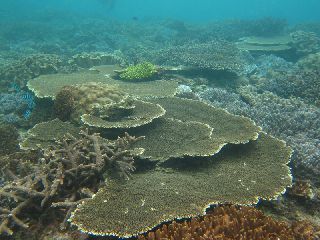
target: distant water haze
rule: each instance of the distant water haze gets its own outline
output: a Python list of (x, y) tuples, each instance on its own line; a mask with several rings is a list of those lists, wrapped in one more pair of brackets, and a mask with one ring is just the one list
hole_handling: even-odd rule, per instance
[(320, 16), (319, 12), (320, 6), (320, 0), (40, 0), (0, 0), (0, 17), (5, 18), (22, 18), (27, 17), (36, 19), (39, 13), (48, 11), (52, 14), (56, 12), (68, 14), (79, 14), (90, 17), (111, 17), (120, 20), (162, 18), (171, 18), (193, 22), (200, 22), (230, 19), (249, 19), (260, 18), (270, 16), (287, 19), (289, 23), (294, 23), (306, 21), (315, 21), (320, 20)]

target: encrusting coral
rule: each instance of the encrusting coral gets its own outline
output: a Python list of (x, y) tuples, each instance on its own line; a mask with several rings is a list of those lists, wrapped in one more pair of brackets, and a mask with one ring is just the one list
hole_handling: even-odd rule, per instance
[(141, 138), (132, 137), (127, 134), (123, 137), (113, 141), (109, 141), (100, 137), (99, 134), (89, 134), (87, 130), (80, 132), (81, 138), (75, 138), (71, 134), (67, 134), (61, 141), (56, 141), (55, 145), (43, 151), (42, 155), (38, 163), (28, 164), (29, 170), (17, 172), (16, 168), (9, 164), (2, 167), (3, 178), (7, 180), (0, 190), (0, 198), (2, 205), (0, 209), (0, 234), (12, 235), (14, 227), (28, 228), (28, 218), (24, 219), (25, 213), (29, 208), (44, 213), (49, 207), (67, 209), (65, 218), (62, 225), (65, 226), (71, 213), (79, 203), (92, 196), (97, 190), (99, 186), (104, 184), (105, 175), (117, 173), (122, 178), (129, 178), (131, 172), (135, 170), (134, 164), (134, 157), (141, 152), (130, 150), (130, 145)]
[(141, 235), (137, 238), (140, 240), (159, 240), (163, 239), (182, 240), (187, 240), (191, 239), (198, 240), (252, 240), (267, 239), (300, 240), (311, 240), (318, 239), (320, 236), (319, 229), (318, 229), (307, 222), (296, 222), (290, 225), (288, 223), (275, 220), (270, 217), (266, 216), (260, 211), (252, 207), (243, 206), (243, 207), (232, 206), (219, 206), (213, 209), (214, 210), (203, 217), (197, 218), (193, 218), (189, 221), (177, 222), (166, 224), (156, 230), (152, 231), (145, 235)]

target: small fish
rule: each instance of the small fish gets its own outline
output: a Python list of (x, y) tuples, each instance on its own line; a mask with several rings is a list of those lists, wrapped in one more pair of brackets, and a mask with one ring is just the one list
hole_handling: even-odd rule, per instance
[(32, 110), (28, 109), (23, 113), (23, 116), (25, 120), (29, 120), (29, 119), (31, 115), (31, 111)]
[(133, 15), (132, 20), (137, 21), (139, 20), (139, 18), (135, 16), (134, 17)]
[(27, 92), (23, 94), (22, 97), (23, 99), (29, 101), (29, 100), (33, 100), (33, 98), (32, 94), (31, 94), (28, 92)]
[(14, 83), (10, 83), (9, 87), (9, 91), (18, 92), (20, 92), (21, 89), (19, 85), (18, 84), (13, 82)]

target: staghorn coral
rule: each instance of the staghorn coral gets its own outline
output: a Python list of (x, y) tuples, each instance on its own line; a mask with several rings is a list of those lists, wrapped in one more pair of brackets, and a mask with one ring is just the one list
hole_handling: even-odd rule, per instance
[(17, 130), (14, 126), (6, 124), (0, 124), (0, 155), (12, 153), (17, 150), (18, 150), (18, 142), (19, 134)]
[(127, 237), (148, 231), (160, 223), (174, 219), (202, 215), (207, 207), (212, 204), (229, 202), (236, 204), (254, 204), (260, 199), (271, 199), (276, 197), (284, 191), (291, 183), (290, 169), (287, 165), (290, 157), (291, 151), (283, 142), (262, 133), (258, 140), (243, 144), (226, 147), (212, 158), (201, 159), (197, 158), (172, 160), (152, 171), (136, 172), (130, 181), (123, 182), (115, 181), (109, 181), (106, 187), (102, 188), (92, 199), (80, 205), (73, 214), (70, 221), (84, 232), (99, 235), (115, 235), (121, 237)]
[(121, 178), (128, 179), (131, 173), (135, 168), (133, 165), (134, 157), (140, 151), (133, 151), (129, 149), (132, 143), (139, 140), (140, 138), (131, 137), (127, 134), (123, 137), (113, 141), (109, 141), (102, 138), (97, 133), (89, 134), (88, 131), (80, 131), (81, 138), (76, 138), (69, 134), (49, 148), (44, 151), (38, 163), (32, 165), (30, 170), (22, 173), (10, 168), (10, 163), (2, 167), (2, 172), (5, 178), (10, 179), (0, 188), (0, 198), (3, 203), (0, 209), (1, 215), (0, 234), (13, 235), (13, 227), (18, 226), (24, 228), (28, 228), (27, 220), (25, 215), (28, 209), (36, 207), (40, 212), (44, 212), (49, 208), (57, 208), (67, 209), (65, 218), (62, 224), (65, 228), (68, 219), (71, 213), (79, 203), (93, 196), (99, 186), (104, 184), (105, 174), (118, 173)]
[(157, 67), (151, 63), (149, 62), (144, 62), (136, 65), (130, 66), (120, 72), (119, 77), (120, 79), (128, 81), (143, 80), (148, 80), (154, 77), (158, 72)]
[(296, 222), (291, 225), (285, 222), (278, 221), (270, 217), (266, 216), (260, 211), (252, 207), (241, 207), (230, 205), (232, 206), (218, 206), (204, 216), (181, 222), (173, 222), (169, 224), (166, 224), (156, 230), (154, 230), (145, 235), (141, 235), (137, 238), (140, 240), (157, 240), (164, 239), (185, 240), (190, 239), (201, 240), (253, 240), (264, 239), (309, 240), (313, 240), (320, 237), (318, 229), (307, 222)]

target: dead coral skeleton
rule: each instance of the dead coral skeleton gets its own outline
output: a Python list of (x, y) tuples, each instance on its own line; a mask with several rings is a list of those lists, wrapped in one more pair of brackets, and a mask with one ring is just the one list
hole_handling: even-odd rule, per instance
[(98, 190), (99, 186), (105, 182), (105, 174), (109, 172), (117, 172), (122, 178), (129, 179), (131, 173), (135, 170), (134, 163), (134, 157), (139, 154), (130, 149), (131, 145), (143, 137), (133, 137), (126, 133), (125, 136), (114, 141), (108, 140), (101, 137), (97, 133), (91, 134), (86, 130), (80, 132), (81, 137), (78, 139), (68, 133), (62, 141), (56, 141), (56, 145), (52, 146), (48, 149), (44, 150), (38, 163), (34, 164), (28, 174), (21, 175), (9, 167), (10, 164), (2, 169), (2, 173), (7, 181), (4, 186), (0, 189), (0, 202), (4, 205), (0, 209), (0, 234), (13, 235), (12, 228), (16, 226), (28, 229), (28, 225), (24, 215), (25, 210), (36, 207), (43, 212), (50, 207), (64, 209), (68, 209), (64, 220), (62, 224), (63, 229), (67, 226), (67, 221), (73, 211), (79, 203), (92, 197), (94, 193)]

